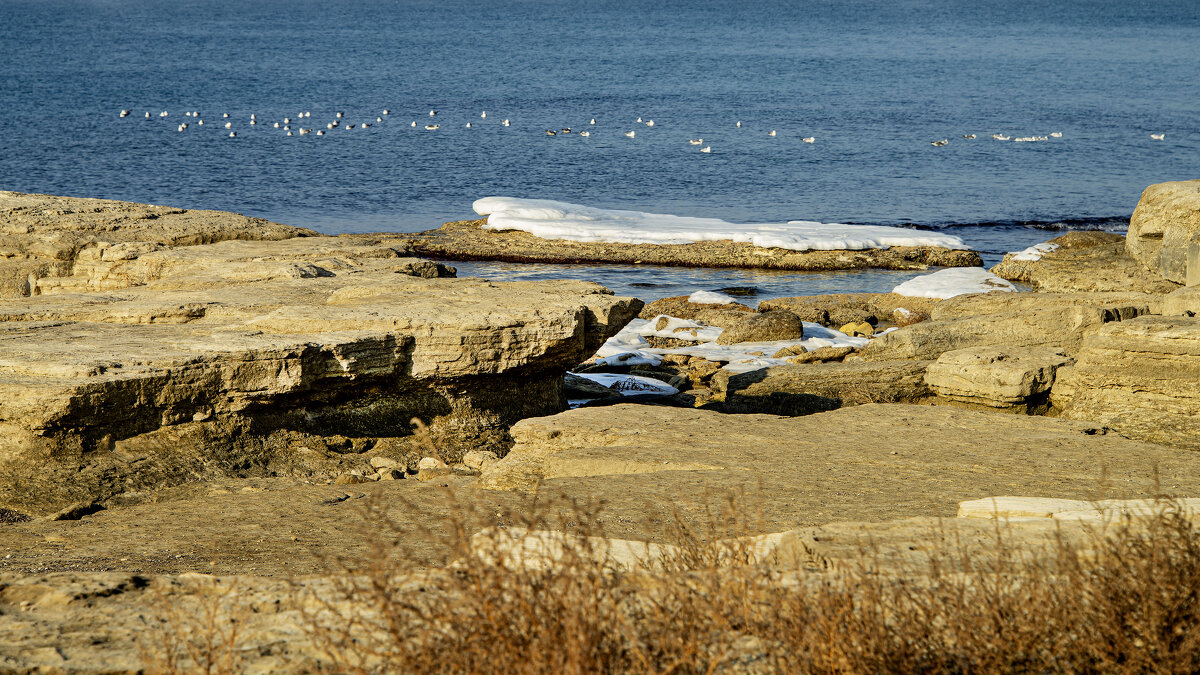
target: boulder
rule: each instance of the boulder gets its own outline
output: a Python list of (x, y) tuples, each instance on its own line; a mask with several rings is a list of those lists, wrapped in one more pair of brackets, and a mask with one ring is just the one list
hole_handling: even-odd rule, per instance
[(1181, 288), (1162, 297), (1160, 306), (1161, 314), (1165, 315), (1188, 316), (1195, 316), (1200, 315), (1200, 286), (1190, 286)]
[(644, 306), (638, 318), (650, 320), (660, 316), (665, 316), (702, 322), (714, 326), (722, 327), (756, 311), (752, 308), (740, 303), (713, 304), (689, 302), (688, 296), (673, 296), (652, 301)]
[(777, 366), (736, 374), (722, 370), (714, 377), (710, 385), (723, 402), (718, 409), (730, 413), (761, 413), (794, 416), (836, 409), (845, 406), (890, 402), (920, 402), (933, 394), (922, 379), (929, 362), (912, 361), (870, 362), (857, 361), (844, 363), (812, 363)]
[(1086, 338), (1078, 354), (1072, 377), (1074, 393), (1062, 416), (1102, 424), (1130, 437), (1192, 450), (1200, 449), (1200, 317), (1145, 316), (1105, 326)]
[(804, 337), (803, 323), (799, 316), (786, 310), (771, 310), (766, 312), (751, 314), (738, 321), (729, 323), (717, 339), (717, 344), (726, 345), (748, 342), (761, 342), (791, 340), (800, 340)]
[(759, 305), (759, 310), (784, 309), (797, 314), (805, 320), (829, 326), (840, 326), (847, 323), (856, 323), (865, 321), (873, 325), (891, 316), (900, 309), (926, 315), (938, 301), (933, 299), (901, 296), (894, 293), (853, 293), (849, 294), (829, 294), (780, 298), (762, 301)]
[(1048, 251), (1040, 253), (1010, 253), (990, 271), (1006, 279), (1030, 284), (1034, 290), (1044, 292), (1118, 292), (1166, 293), (1176, 289), (1178, 285), (1148, 271), (1126, 251), (1125, 237), (1112, 233), (1089, 231), (1073, 231), (1038, 245)]
[(1200, 281), (1200, 180), (1161, 183), (1149, 186), (1143, 193), (1131, 218), (1126, 244), (1127, 252), (1146, 269), (1176, 284), (1197, 285)]
[(1069, 355), (1076, 349), (1085, 334), (1106, 323), (1129, 319), (1150, 312), (1158, 306), (1155, 298), (1144, 294), (1114, 293), (992, 293), (947, 299), (934, 308), (931, 320), (901, 328), (873, 339), (859, 354), (863, 359), (883, 361), (899, 359), (936, 359), (945, 352), (975, 346), (1043, 346), (1065, 349)]
[(1039, 412), (1044, 409), (1057, 369), (1072, 362), (1060, 349), (1045, 347), (984, 346), (961, 349), (944, 353), (926, 370), (925, 383), (943, 400), (1019, 412)]

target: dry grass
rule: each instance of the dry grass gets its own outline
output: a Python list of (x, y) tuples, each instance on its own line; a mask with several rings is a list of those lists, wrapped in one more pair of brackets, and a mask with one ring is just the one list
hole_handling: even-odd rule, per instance
[(138, 645), (138, 651), (147, 672), (156, 675), (174, 675), (188, 673), (203, 673), (210, 675), (241, 672), (243, 665), (243, 650), (252, 643), (254, 636), (247, 634), (246, 626), (251, 613), (246, 593), (239, 586), (236, 579), (225, 579), (192, 575), (195, 585), (184, 592), (171, 593), (157, 584), (151, 587), (156, 615)]
[(1200, 531), (1168, 500), (1157, 517), (1092, 529), (1079, 542), (1060, 535), (1052, 546), (1035, 552), (1016, 545), (999, 526), (993, 544), (981, 551), (947, 537), (918, 569), (882, 570), (867, 544), (860, 559), (833, 571), (789, 573), (755, 555), (751, 540), (739, 536), (754, 530), (739, 499), (709, 511), (706, 525), (698, 529), (677, 518), (672, 529), (677, 546), (631, 567), (612, 563), (602, 540), (600, 504), (563, 501), (494, 514), (499, 527), (568, 532), (579, 537), (557, 538), (554, 564), (517, 564), (496, 539), (472, 538), (478, 513), (450, 522), (451, 560), (425, 571), (412, 569), (403, 550), (405, 525), (390, 521), (381, 501), (369, 504), (364, 515), (372, 552), (365, 560), (336, 562), (336, 595), (308, 598), (304, 621), (330, 672), (578, 673), (585, 672), (688, 673), (740, 672), (871, 673), (1115, 673), (1119, 672), (1192, 673), (1200, 670)]

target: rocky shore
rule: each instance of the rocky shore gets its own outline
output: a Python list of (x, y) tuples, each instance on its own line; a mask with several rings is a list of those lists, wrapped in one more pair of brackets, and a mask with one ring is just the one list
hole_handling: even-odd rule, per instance
[(362, 505), (379, 503), (391, 522), (402, 524), (409, 563), (439, 568), (451, 553), (438, 531), (452, 521), (473, 532), (508, 523), (497, 513), (531, 508), (531, 496), (605, 501), (601, 518), (614, 552), (668, 544), (672, 517), (697, 528), (723, 494), (749, 496), (759, 516), (754, 527), (782, 571), (825, 578), (871, 537), (882, 568), (910, 574), (939, 521), (972, 547), (992, 537), (995, 517), (1008, 517), (1015, 540), (1045, 543), (1054, 531), (1075, 537), (1086, 522), (1145, 509), (1139, 498), (1200, 496), (1200, 345), (1199, 180), (1150, 186), (1141, 198), (1128, 236), (1071, 232), (1029, 253), (1011, 254), (991, 271), (1033, 291), (970, 293), (944, 299), (868, 293), (784, 298), (750, 306), (733, 298), (665, 298), (646, 304), (584, 281), (498, 283), (456, 277), (452, 267), (426, 258), (719, 265), (812, 269), (978, 265), (973, 253), (941, 249), (788, 253), (729, 243), (613, 246), (539, 240), (525, 233), (484, 231), (472, 220), (417, 235), (324, 236), (239, 215), (0, 192), (0, 549), (0, 666), (16, 672), (138, 672), (146, 656), (139, 636), (160, 601), (198, 603), (213, 578), (235, 580), (257, 610), (247, 670), (268, 673), (321, 657), (305, 634), (297, 585), (319, 596), (331, 587), (329, 560), (370, 556)]

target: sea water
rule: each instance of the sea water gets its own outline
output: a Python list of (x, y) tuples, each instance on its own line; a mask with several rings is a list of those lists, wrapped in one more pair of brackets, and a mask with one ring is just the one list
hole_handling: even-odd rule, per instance
[[(1191, 0), (990, 0), (900, 0), (719, 2), (432, 1), (211, 0), (3, 0), (0, 17), (0, 189), (107, 198), (234, 211), (327, 232), (413, 231), (472, 216), (472, 201), (490, 195), (551, 199), (596, 207), (748, 222), (820, 221), (927, 228), (962, 238), (989, 262), (1070, 228), (1122, 231), (1142, 189), (1153, 182), (1196, 178), (1200, 170), (1200, 14)], [(780, 286), (790, 293), (888, 289), (904, 279), (891, 272), (808, 275), (622, 268), (471, 265), (463, 271), (512, 278), (576, 275), (633, 288), (652, 283), (662, 293), (736, 285)]]

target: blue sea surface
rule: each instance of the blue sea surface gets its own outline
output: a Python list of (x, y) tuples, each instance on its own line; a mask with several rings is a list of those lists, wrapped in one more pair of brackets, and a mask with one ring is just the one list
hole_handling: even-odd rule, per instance
[[(419, 230), (472, 216), (471, 201), (487, 195), (546, 198), (596, 206), (760, 222), (794, 219), (933, 227), (958, 234), (993, 259), (1071, 228), (1123, 229), (1142, 189), (1151, 183), (1200, 177), (1200, 14), (1194, 0), (1015, 0), (663, 1), (659, 2), (298, 0), (2, 0), (0, 9), (0, 189), (96, 197), (235, 211), (332, 233)], [(1037, 142), (996, 141), (990, 135), (1049, 137)], [(341, 127), (301, 136), (298, 128), (324, 129), (344, 111)], [(686, 142), (701, 137), (710, 154)], [(291, 117), (292, 138), (281, 127)]]

